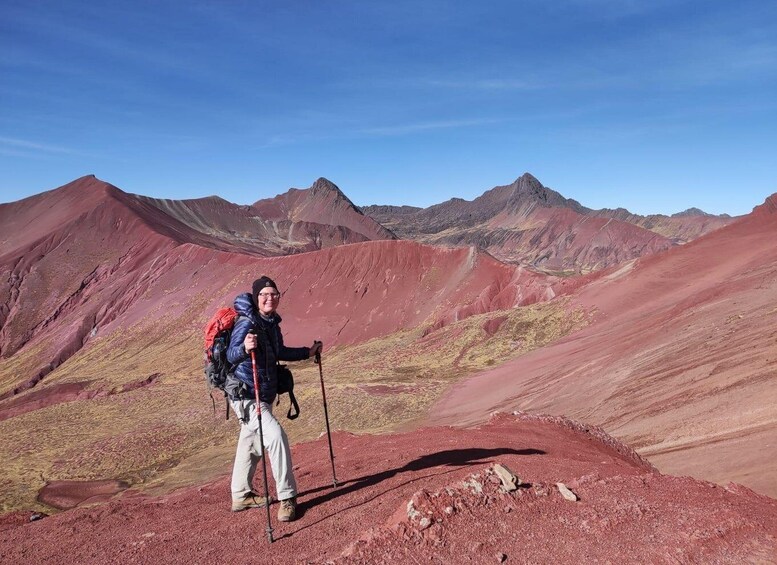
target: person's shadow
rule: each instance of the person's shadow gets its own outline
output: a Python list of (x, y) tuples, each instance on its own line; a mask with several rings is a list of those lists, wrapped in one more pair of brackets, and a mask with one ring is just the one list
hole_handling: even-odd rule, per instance
[[(534, 449), (528, 449), (496, 448), (492, 449), (474, 448), (446, 450), (424, 455), (410, 461), (403, 466), (339, 483), (337, 488), (327, 485), (308, 490), (300, 494), (299, 498), (326, 490), (326, 492), (310, 499), (298, 502), (297, 511), (298, 517), (304, 516), (305, 509), (314, 507), (318, 505), (380, 483), (396, 475), (407, 472), (413, 473), (409, 479), (370, 498), (371, 500), (393, 489), (430, 476), (440, 475), (452, 472), (458, 468), (475, 465), (502, 455), (544, 455), (545, 451)], [(455, 467), (451, 469), (418, 476), (417, 472), (434, 467)], [(369, 500), (365, 500), (354, 504), (350, 508), (363, 504)], [(318, 520), (319, 523), (330, 516), (327, 516)], [(314, 524), (307, 524), (303, 529)]]

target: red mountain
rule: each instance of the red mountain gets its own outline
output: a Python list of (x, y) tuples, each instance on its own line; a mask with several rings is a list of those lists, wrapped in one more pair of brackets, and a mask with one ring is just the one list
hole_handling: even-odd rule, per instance
[(319, 178), (309, 189), (292, 189), (284, 194), (268, 199), (257, 201), (252, 207), (262, 218), (275, 222), (290, 222), (304, 224), (321, 224), (347, 230), (351, 235), (347, 243), (370, 240), (396, 239), (395, 235), (365, 214), (347, 198), (336, 185), (324, 178)]
[(425, 209), (372, 206), (363, 208), (365, 212), (402, 237), (432, 244), (476, 245), (503, 261), (527, 264), (545, 271), (585, 272), (602, 268), (669, 248), (675, 242), (683, 242), (724, 225), (731, 218), (680, 215), (671, 217), (661, 216), (640, 217), (621, 209), (593, 211), (542, 185), (536, 178), (527, 173), (510, 185), (496, 187), (470, 202), (457, 198)]
[[(77, 349), (98, 324), (111, 321), (123, 310), (130, 296), (149, 284), (143, 277), (143, 266), (187, 240), (205, 246), (216, 246), (219, 242), (170, 219), (155, 208), (93, 177), (84, 177), (58, 189), (0, 207), (0, 220), (4, 244), (0, 261), (2, 305), (0, 311), (0, 353), (5, 359), (14, 354), (37, 334), (45, 332), (54, 321), (73, 314), (71, 323), (57, 328), (53, 354), (42, 359), (38, 376), (46, 373)], [(85, 304), (84, 299), (94, 292), (101, 295), (97, 302)]]
[[(551, 280), (502, 263), (471, 249), (437, 249), (410, 242), (387, 241), (326, 249), (320, 253), (263, 260), (229, 252), (243, 248), (223, 235), (229, 230), (222, 225), (208, 230), (204, 219), (232, 217), (217, 211), (220, 205), (226, 212), (233, 209), (214, 199), (182, 202), (156, 201), (128, 194), (93, 177), (85, 177), (53, 191), (0, 207), (4, 244), (0, 264), (2, 305), (0, 311), (0, 354), (7, 359), (26, 346), (42, 346), (34, 365), (13, 372), (14, 382), (4, 381), (0, 399), (31, 387), (96, 336), (140, 320), (171, 291), (177, 301), (205, 292), (211, 299), (218, 288), (219, 296), (236, 294), (229, 282), (240, 275), (244, 285), (264, 271), (271, 273), (291, 296), (315, 294), (317, 302), (291, 301), (285, 312), (287, 319), (305, 319), (304, 339), (319, 336), (336, 343), (353, 343), (425, 323), (437, 327), (473, 314), (552, 298)], [(390, 303), (396, 297), (419, 304), (413, 311), (398, 309)], [(332, 194), (324, 183), (318, 183), (309, 194), (328, 198)], [(242, 241), (254, 241), (251, 255), (260, 252), (261, 237), (254, 234)], [(237, 216), (236, 223), (244, 229), (250, 220), (246, 214)]]

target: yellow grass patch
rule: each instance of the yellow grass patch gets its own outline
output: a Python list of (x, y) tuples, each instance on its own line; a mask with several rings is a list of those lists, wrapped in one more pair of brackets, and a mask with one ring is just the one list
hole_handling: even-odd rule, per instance
[[(158, 493), (209, 479), (229, 472), (237, 431), (236, 418), (224, 421), (224, 400), (217, 395), (215, 414), (207, 394), (202, 370), (201, 343), (202, 312), (206, 301), (203, 297), (182, 308), (178, 318), (157, 314), (126, 330), (90, 340), (89, 345), (46, 377), (34, 390), (40, 391), (53, 384), (92, 381), (87, 390), (97, 394), (94, 398), (60, 403), (0, 421), (0, 497), (3, 511), (18, 509), (52, 510), (34, 501), (44, 481), (118, 479)], [(424, 328), (400, 332), (355, 345), (326, 350), (323, 367), (332, 430), (377, 433), (400, 429), (424, 417), (429, 407), (451, 384), (558, 339), (585, 324), (585, 315), (571, 310), (566, 300), (473, 316), (424, 335)], [(314, 438), (325, 431), (318, 365), (310, 361), (293, 364), (295, 389), (303, 414), (294, 422), (285, 419), (289, 399), (285, 395), (275, 411), (294, 443)], [(22, 366), (32, 361), (26, 352), (2, 363), (0, 382), (8, 386)], [(169, 327), (181, 328), (179, 333), (169, 334)]]

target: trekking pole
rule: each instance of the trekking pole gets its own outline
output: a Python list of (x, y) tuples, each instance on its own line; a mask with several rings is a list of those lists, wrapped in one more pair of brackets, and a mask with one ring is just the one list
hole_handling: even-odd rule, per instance
[[(320, 349), (315, 355), (315, 363), (318, 364), (319, 368), (320, 379), (324, 410), (329, 449), (330, 459), (332, 468), (333, 480), (333, 485), (335, 489), (338, 486), (335, 472), (334, 457), (332, 445), (330, 428), (328, 416), (328, 411), (323, 377), (323, 373)], [(315, 343), (321, 343), (316, 341)]]
[(270, 543), (273, 543), (273, 528), (271, 527), (270, 508), (270, 503), (268, 489), (268, 483), (266, 465), (266, 451), (264, 448), (262, 419), (258, 375), (256, 364), (256, 359), (255, 350), (251, 349), (251, 356), (255, 393), (256, 411), (258, 419), (261, 448), (262, 467), (264, 488), (265, 505), (267, 516), (267, 523), (266, 532)]

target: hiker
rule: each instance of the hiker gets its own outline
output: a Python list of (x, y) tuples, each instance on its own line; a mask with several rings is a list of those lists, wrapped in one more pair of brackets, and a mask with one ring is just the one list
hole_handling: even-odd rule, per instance
[(278, 388), (277, 360), (294, 361), (303, 360), (321, 352), (321, 342), (317, 341), (310, 347), (288, 347), (284, 345), (280, 326), (281, 318), (276, 312), (280, 299), (280, 293), (273, 279), (263, 276), (252, 283), (252, 293), (244, 293), (236, 297), (234, 306), (239, 316), (233, 329), (227, 354), (228, 361), (236, 368), (227, 379), (226, 388), (233, 410), (241, 422), (231, 482), (232, 512), (264, 506), (268, 501), (253, 491), (252, 480), (261, 454), (259, 424), (256, 409), (251, 351), (255, 350), (264, 443), (275, 481), (277, 498), (280, 502), (278, 521), (287, 522), (295, 519), (297, 487), (293, 474), (290, 448), (286, 433), (272, 413), (272, 406)]

